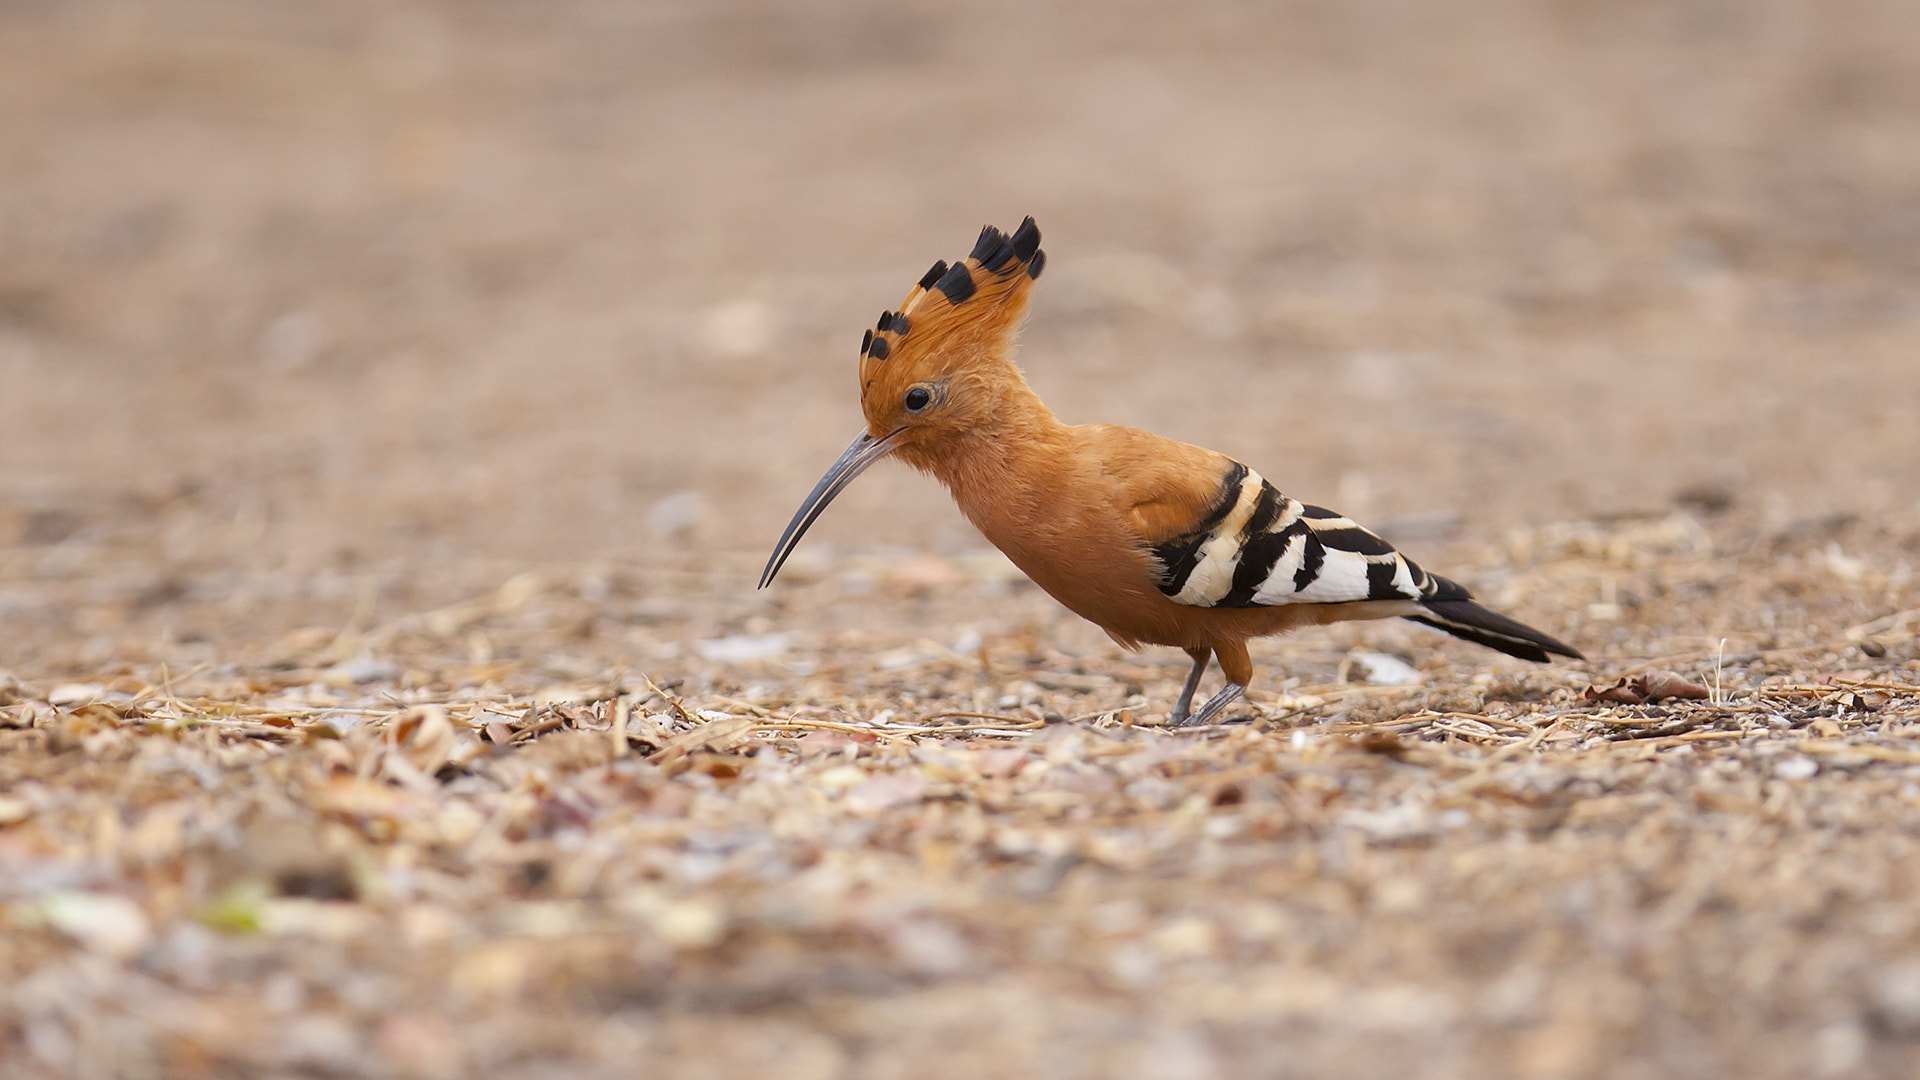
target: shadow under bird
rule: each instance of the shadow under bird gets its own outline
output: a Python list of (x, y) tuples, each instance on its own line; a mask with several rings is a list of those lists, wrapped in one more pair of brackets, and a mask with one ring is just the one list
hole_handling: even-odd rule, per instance
[[(1379, 537), (1337, 513), (1286, 497), (1251, 468), (1216, 452), (1120, 425), (1065, 425), (1040, 401), (1012, 360), (1015, 334), (1045, 262), (1038, 229), (1030, 216), (1010, 236), (987, 226), (964, 263), (936, 262), (895, 311), (884, 312), (862, 341), (859, 369), (862, 408), (867, 424), (806, 498), (772, 552), (759, 586), (768, 586), (804, 534), (832, 500), (870, 465), (890, 455), (939, 479), (978, 530), (1047, 593), (1131, 650), (1149, 644), (1182, 648), (1194, 663), (1169, 722), (1176, 725), (1208, 723), (1243, 692), (1254, 674), (1246, 640), (1308, 625), (1390, 617), (1405, 617), (1504, 653), (1536, 662), (1582, 655), (1553, 637), (1475, 603), (1465, 587), (1426, 571)], [(1227, 684), (1195, 713), (1190, 705), (1209, 661), (1217, 656)]]

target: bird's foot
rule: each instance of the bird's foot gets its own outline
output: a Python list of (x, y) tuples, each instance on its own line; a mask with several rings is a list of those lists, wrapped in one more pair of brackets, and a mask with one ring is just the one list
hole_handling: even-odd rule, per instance
[(1173, 727), (1199, 726), (1209, 723), (1227, 706), (1240, 697), (1246, 688), (1238, 684), (1228, 683), (1206, 703), (1198, 712), (1188, 716), (1183, 711), (1178, 709), (1169, 717), (1168, 726)]

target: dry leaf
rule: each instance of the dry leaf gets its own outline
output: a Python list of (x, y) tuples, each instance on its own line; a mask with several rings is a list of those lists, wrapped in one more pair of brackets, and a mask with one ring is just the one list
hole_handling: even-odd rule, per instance
[(1643, 694), (1646, 701), (1655, 702), (1671, 698), (1696, 699), (1711, 699), (1711, 693), (1708, 688), (1690, 682), (1674, 673), (1666, 671), (1651, 671), (1641, 675), (1635, 680), (1635, 684)]
[(409, 765), (422, 776), (431, 777), (452, 758), (456, 747), (456, 730), (445, 709), (438, 705), (421, 705), (402, 711), (389, 721), (385, 731), (385, 740), (390, 747), (395, 747)]
[(1672, 698), (1711, 699), (1711, 691), (1669, 671), (1648, 671), (1630, 679), (1625, 677), (1608, 686), (1590, 685), (1583, 694), (1584, 700), (1632, 704), (1651, 703)]
[(673, 737), (649, 759), (658, 764), (670, 762), (698, 749), (729, 750), (749, 738), (753, 724), (751, 718), (730, 716), (723, 719), (712, 720)]
[(71, 683), (55, 687), (48, 695), (46, 700), (56, 706), (65, 706), (97, 701), (105, 691), (105, 686), (95, 683)]
[(867, 812), (889, 810), (919, 802), (927, 792), (930, 782), (918, 771), (901, 771), (876, 775), (850, 788), (843, 797), (843, 805), (856, 811)]

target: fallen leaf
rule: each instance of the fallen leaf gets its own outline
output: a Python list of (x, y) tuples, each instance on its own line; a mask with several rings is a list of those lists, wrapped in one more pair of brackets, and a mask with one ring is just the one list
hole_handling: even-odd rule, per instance
[(796, 744), (802, 755), (810, 757), (842, 752), (849, 748), (878, 743), (878, 736), (865, 733), (853, 733), (822, 729), (808, 732), (797, 740)]
[(925, 795), (929, 786), (927, 779), (917, 771), (903, 771), (878, 775), (865, 780), (846, 792), (842, 803), (853, 810), (869, 812), (893, 809), (919, 802)]
[(48, 695), (46, 700), (51, 704), (58, 706), (74, 705), (86, 702), (97, 701), (105, 691), (104, 685), (94, 683), (72, 683), (55, 687)]
[(729, 717), (710, 721), (673, 737), (649, 759), (659, 765), (679, 759), (696, 750), (705, 749), (726, 750), (749, 737), (754, 721), (745, 717)]
[(1582, 697), (1588, 701), (1638, 704), (1645, 701), (1644, 694), (1631, 684), (1627, 678), (1623, 677), (1611, 685), (1603, 688), (1598, 684), (1589, 685)]
[(1652, 671), (1641, 674), (1634, 683), (1645, 696), (1645, 700), (1653, 702), (1670, 698), (1699, 699), (1711, 699), (1711, 693), (1706, 687), (1695, 684), (1671, 672), (1665, 671)]
[(1590, 685), (1583, 694), (1584, 700), (1632, 704), (1651, 703), (1671, 698), (1711, 699), (1711, 691), (1669, 671), (1648, 671), (1630, 679), (1625, 676), (1608, 686)]
[(455, 729), (444, 708), (436, 703), (412, 707), (394, 716), (385, 730), (386, 742), (397, 750), (414, 769), (423, 776), (431, 777), (452, 757), (456, 743)]

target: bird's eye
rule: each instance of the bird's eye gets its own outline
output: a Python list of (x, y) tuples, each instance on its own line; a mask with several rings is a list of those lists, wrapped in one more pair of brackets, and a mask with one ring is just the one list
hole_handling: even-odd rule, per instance
[(931, 403), (932, 395), (928, 388), (915, 386), (906, 393), (903, 403), (907, 411), (915, 413), (921, 412)]

